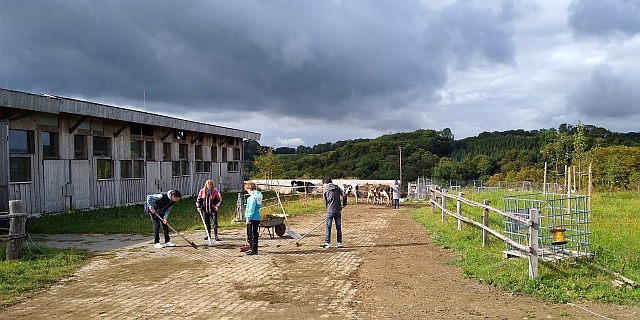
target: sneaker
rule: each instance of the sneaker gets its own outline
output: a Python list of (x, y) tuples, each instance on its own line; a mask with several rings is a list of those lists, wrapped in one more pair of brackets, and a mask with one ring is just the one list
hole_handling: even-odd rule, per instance
[(170, 242), (166, 242), (165, 245), (167, 247), (174, 247), (177, 245), (173, 243), (169, 241)]
[(208, 240), (211, 238), (209, 237), (204, 237), (204, 240)]
[(338, 242), (337, 244), (337, 248), (342, 248), (343, 246), (341, 242)]
[(159, 248), (157, 249), (162, 248), (163, 248), (162, 244), (158, 243), (155, 243), (154, 246), (154, 248)]
[(324, 244), (319, 246), (319, 248), (323, 248), (325, 249), (330, 248), (330, 244), (328, 243), (324, 243)]

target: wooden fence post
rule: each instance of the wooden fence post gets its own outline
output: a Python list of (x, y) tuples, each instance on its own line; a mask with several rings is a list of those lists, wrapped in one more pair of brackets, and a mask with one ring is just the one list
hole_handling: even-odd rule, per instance
[(436, 191), (430, 190), (430, 196), (431, 210), (432, 214), (436, 212), (436, 208), (435, 201), (436, 203), (437, 199), (435, 192)]
[[(483, 210), (483, 225), (488, 228), (489, 222), (489, 211), (486, 207)], [(485, 247), (488, 245), (488, 231), (485, 229), (483, 229), (482, 234), (482, 246)], [(484, 203), (485, 205), (489, 205), (490, 204), (490, 200), (488, 199), (484, 199)]]
[[(462, 214), (462, 204), (460, 200), (457, 200), (456, 206), (456, 210), (457, 214), (461, 216)], [(460, 219), (458, 219), (458, 230), (460, 231), (462, 227), (462, 220)], [(458, 196), (461, 197), (465, 194), (462, 192), (458, 192)]]
[(15, 237), (7, 243), (6, 252), (6, 259), (9, 260), (19, 259), (20, 258), (22, 246), (24, 242), (24, 236), (26, 233), (26, 215), (24, 211), (23, 201), (19, 200), (9, 200), (9, 215), (17, 215), (10, 219), (10, 227), (9, 234)]
[(538, 274), (538, 239), (539, 227), (538, 220), (539, 214), (538, 209), (532, 208), (530, 211), (530, 215), (531, 223), (529, 235), (529, 245), (530, 251), (528, 256), (529, 262), (529, 273), (530, 279), (535, 279)]
[(442, 198), (442, 222), (445, 222), (446, 214), (446, 197), (443, 192), (442, 194), (441, 192)]

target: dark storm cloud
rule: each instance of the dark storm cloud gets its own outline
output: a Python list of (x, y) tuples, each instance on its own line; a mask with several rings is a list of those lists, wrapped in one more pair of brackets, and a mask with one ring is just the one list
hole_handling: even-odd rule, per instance
[(617, 36), (622, 35), (626, 37), (632, 37), (640, 33), (640, 2), (636, 0), (577, 0), (572, 2), (568, 9), (569, 11), (568, 21), (575, 35), (579, 37), (588, 36)]
[(640, 74), (636, 72), (622, 72), (616, 71), (611, 65), (601, 65), (594, 68), (589, 78), (581, 82), (574, 91), (567, 95), (567, 106), (569, 110), (575, 112), (581, 117), (595, 120), (607, 118), (611, 119), (626, 120), (632, 117), (640, 115), (640, 83)]
[(0, 12), (0, 60), (0, 71), (12, 89), (104, 100), (113, 99), (141, 104), (144, 91), (147, 103), (157, 102), (156, 106), (188, 108), (190, 112), (220, 108), (237, 111), (258, 111), (274, 116), (285, 115), (301, 119), (310, 118), (333, 119), (352, 114), (368, 119), (372, 107), (398, 110), (416, 100), (437, 101), (435, 92), (447, 82), (447, 69), (452, 66), (463, 70), (474, 66), (496, 63), (513, 64), (515, 52), (511, 22), (514, 13), (508, 5), (497, 11), (475, 7), (467, 1), (456, 2), (436, 10), (426, 7), (419, 1), (350, 1), (206, 1), (5, 1)]

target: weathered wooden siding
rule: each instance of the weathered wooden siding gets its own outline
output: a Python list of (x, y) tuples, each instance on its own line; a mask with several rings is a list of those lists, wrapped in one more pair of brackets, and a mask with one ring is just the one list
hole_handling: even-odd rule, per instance
[(44, 179), (43, 188), (44, 201), (42, 211), (45, 212), (59, 212), (67, 210), (67, 205), (68, 197), (65, 196), (64, 189), (69, 177), (68, 170), (68, 164), (66, 161), (54, 160), (43, 160), (43, 174), (48, 178)]
[(142, 202), (146, 199), (145, 186), (145, 179), (125, 179), (121, 181), (120, 196), (120, 203), (137, 203)]
[[(144, 202), (146, 195), (177, 188), (186, 196), (195, 194), (207, 179), (212, 179), (220, 190), (242, 190), (242, 160), (238, 172), (227, 172), (227, 161), (221, 162), (222, 150), (226, 148), (227, 160), (233, 161), (233, 148), (242, 148), (242, 139), (259, 139), (259, 134), (251, 132), (222, 127), (72, 99), (30, 94), (0, 88), (0, 114), (6, 117), (0, 125), (0, 156), (3, 164), (0, 170), (0, 208), (8, 205), (8, 200), (19, 199), (25, 202), (27, 213), (36, 214)], [(9, 130), (27, 130), (33, 133), (34, 154), (20, 156), (29, 158), (31, 169), (31, 181), (9, 183), (9, 157), (8, 134)], [(59, 154), (56, 158), (43, 158), (42, 136), (43, 132), (57, 133)], [(150, 160), (146, 156), (132, 158), (131, 145), (132, 140), (153, 142), (153, 156)], [(122, 176), (122, 161), (131, 162), (144, 161), (144, 172), (142, 178)], [(95, 136), (109, 139), (109, 155), (94, 156), (93, 140)], [(105, 179), (97, 179), (97, 163), (100, 158), (111, 161), (112, 177)], [(77, 158), (74, 152), (74, 135), (86, 136), (87, 141), (85, 146), (86, 158)], [(198, 145), (203, 149), (198, 161), (211, 161), (211, 172), (197, 174), (195, 150)], [(131, 123), (150, 125), (153, 129), (153, 135), (133, 135), (129, 127)], [(188, 161), (189, 172), (181, 172), (175, 177), (172, 172), (172, 161)], [(171, 143), (171, 161), (163, 161), (163, 143)], [(183, 130), (187, 133), (184, 139), (173, 139), (172, 130)], [(180, 144), (187, 145), (187, 157), (179, 158)], [(214, 146), (217, 158), (212, 157), (211, 150)]]
[(2, 119), (0, 122), (0, 211), (4, 212), (8, 212), (9, 210), (8, 206), (9, 198), (8, 194), (9, 190), (8, 188), (9, 184), (9, 154), (8, 137), (9, 131), (8, 120)]
[(92, 163), (88, 160), (68, 160), (70, 164), (70, 185), (72, 185), (74, 190), (72, 197), (72, 202), (71, 209), (87, 209), (93, 207), (92, 198), (93, 194), (92, 190), (96, 187), (96, 183), (95, 174), (92, 170)]
[(117, 181), (111, 180), (97, 180), (96, 186), (93, 190), (92, 201), (94, 205), (98, 207), (111, 206), (121, 203), (116, 202), (116, 197), (117, 197), (115, 185)]

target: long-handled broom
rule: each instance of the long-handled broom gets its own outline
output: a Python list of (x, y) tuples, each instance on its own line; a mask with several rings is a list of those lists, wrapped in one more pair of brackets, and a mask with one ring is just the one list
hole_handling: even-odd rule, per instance
[(213, 245), (212, 244), (210, 236), (210, 233), (206, 226), (206, 222), (204, 218), (203, 214), (201, 210), (198, 210), (200, 216), (203, 223), (204, 229), (205, 227), (205, 231), (207, 234), (207, 245), (209, 246)]
[[(170, 225), (167, 222), (166, 224), (173, 232), (178, 234), (194, 248), (196, 249), (198, 248), (196, 244), (190, 241), (182, 234), (175, 229)], [(162, 221), (162, 218), (155, 212), (154, 211), (155, 216)]]
[(321, 225), (325, 223), (326, 221), (326, 219), (322, 219), (324, 220), (322, 221), (315, 226), (308, 232), (299, 238), (294, 241), (293, 244), (295, 247), (299, 247), (302, 245), (298, 242), (301, 240), (316, 229)]

